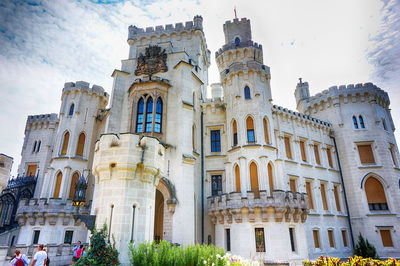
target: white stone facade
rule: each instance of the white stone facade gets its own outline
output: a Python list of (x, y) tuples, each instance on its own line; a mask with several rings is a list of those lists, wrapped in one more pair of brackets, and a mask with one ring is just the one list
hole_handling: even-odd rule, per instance
[(7, 185), (8, 180), (10, 176), (10, 174), (12, 167), (13, 162), (13, 158), (4, 154), (0, 154), (0, 191), (2, 191)]

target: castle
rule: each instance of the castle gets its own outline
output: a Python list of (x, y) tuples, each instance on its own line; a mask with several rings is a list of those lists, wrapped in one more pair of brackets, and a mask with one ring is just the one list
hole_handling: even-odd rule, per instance
[[(207, 48), (201, 16), (196, 16), (192, 21), (143, 29), (130, 25), (128, 35), (129, 55), (112, 74), (114, 80), (111, 97), (99, 86), (80, 81), (63, 85), (60, 113), (28, 116), (18, 178), (35, 180), (35, 190), (22, 195), (12, 208), (7, 207), (3, 198), (10, 198), (11, 188), (1, 193), (1, 226), (11, 226), (0, 235), (0, 241), (10, 247), (7, 251), (18, 248), (30, 254), (37, 243), (47, 244), (52, 261), (61, 265), (70, 261), (70, 245), (79, 240), (88, 241), (87, 217), (96, 217), (96, 228), (107, 224), (110, 235), (114, 236), (123, 266), (129, 264), (128, 243), (162, 239), (178, 244), (200, 243), (214, 244), (243, 257), (256, 257), (268, 262), (300, 264), (303, 259), (326, 255), (344, 258), (350, 255), (360, 232), (375, 246), (380, 257), (400, 257), (400, 227), (399, 154), (394, 135), (395, 128), (390, 112), (388, 94), (371, 83), (333, 87), (311, 97), (308, 83), (300, 80), (294, 91), (298, 112), (273, 105), (270, 68), (263, 64), (263, 47), (253, 41), (249, 19), (235, 19), (224, 24), (225, 44), (215, 54), (220, 76), (220, 84), (211, 84), (212, 99), (206, 98), (211, 53)], [(76, 183), (82, 177), (87, 181), (86, 203), (78, 209), (72, 205)], [(0, 247), (0, 256), (7, 256)]]

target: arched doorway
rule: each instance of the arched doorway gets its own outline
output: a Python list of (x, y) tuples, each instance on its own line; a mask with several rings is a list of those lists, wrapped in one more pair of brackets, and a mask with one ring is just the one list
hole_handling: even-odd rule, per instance
[(154, 239), (157, 243), (163, 239), (163, 232), (164, 212), (164, 198), (161, 192), (157, 189), (156, 190), (155, 204), (154, 233)]

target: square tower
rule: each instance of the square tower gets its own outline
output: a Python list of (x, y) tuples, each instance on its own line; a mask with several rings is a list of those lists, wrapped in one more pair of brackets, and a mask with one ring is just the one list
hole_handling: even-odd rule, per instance
[(240, 20), (236, 18), (232, 21), (226, 21), (224, 25), (223, 26), (225, 38), (225, 44), (230, 44), (234, 43), (238, 45), (242, 42), (246, 42), (251, 40), (252, 38), (251, 33), (250, 20), (245, 18), (243, 18), (239, 21)]

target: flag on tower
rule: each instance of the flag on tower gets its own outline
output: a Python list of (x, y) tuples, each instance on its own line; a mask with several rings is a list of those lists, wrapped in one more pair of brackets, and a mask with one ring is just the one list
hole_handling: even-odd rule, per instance
[(237, 16), (236, 7), (235, 5), (234, 10), (235, 19), (237, 19)]

